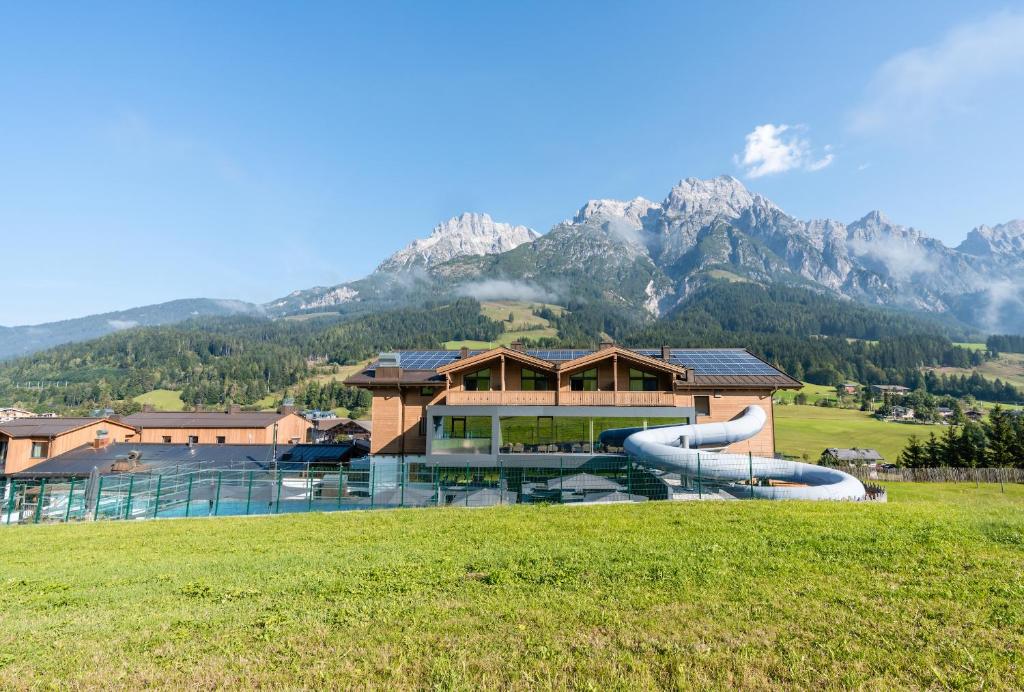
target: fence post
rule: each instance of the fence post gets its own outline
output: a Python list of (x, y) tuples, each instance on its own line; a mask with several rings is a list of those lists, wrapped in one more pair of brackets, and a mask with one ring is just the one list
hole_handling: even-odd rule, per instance
[(701, 456), (698, 452), (697, 457), (697, 479), (698, 499), (702, 499), (702, 493), (701, 460)]
[(441, 506), (440, 483), (440, 479), (439, 468), (436, 464), (432, 469), (432, 475), (434, 480), (435, 492), (435, 501), (437, 506)]
[(17, 483), (13, 480), (9, 482), (8, 487), (9, 496), (8, 501), (7, 523), (9, 526), (15, 503), (16, 497)]
[(1004, 472), (1002, 468), (998, 468), (997, 471), (997, 475), (999, 479), (1001, 493), (1005, 493), (1005, 490), (1003, 480)]
[(312, 511), (313, 489), (313, 485), (312, 476), (308, 469), (307, 465), (307, 512)]
[(748, 477), (748, 481), (750, 488), (750, 496), (752, 500), (754, 497), (754, 491), (752, 469), (752, 453), (748, 451), (748, 460), (749, 466)]
[(499, 480), (498, 484), (499, 496), (499, 505), (503, 505), (504, 491), (505, 493), (504, 486), (505, 482), (504, 479), (503, 466), (503, 462), (499, 461)]
[(42, 478), (40, 482), (39, 493), (37, 497), (36, 509), (34, 516), (34, 523), (39, 523), (41, 516), (41, 510), (45, 495), (46, 478)]
[(465, 506), (468, 507), (469, 505), (469, 498), (470, 476), (470, 469), (469, 462), (466, 463), (465, 478), (466, 482), (465, 495)]
[(188, 518), (190, 514), (191, 500), (192, 494), (192, 490), (194, 478), (194, 473), (190, 472), (187, 490), (185, 513), (185, 517)]
[(157, 518), (159, 510), (159, 504), (161, 496), (162, 490), (162, 479), (163, 475), (161, 472), (158, 476), (154, 505), (153, 518)]
[(560, 493), (559, 498), (559, 502), (560, 504), (564, 503), (564, 457), (559, 456), (559, 489)]
[(214, 505), (213, 510), (213, 515), (217, 516), (219, 512), (219, 502), (223, 477), (223, 471), (219, 470), (217, 476), (217, 485), (215, 495)]
[(370, 465), (370, 477), (369, 481), (370, 497), (370, 510), (374, 509), (375, 503), (375, 470), (376, 466), (375, 462), (371, 458)]
[(67, 509), (64, 510), (64, 523), (66, 524), (71, 518), (71, 503), (75, 498), (75, 480), (73, 477), (71, 480), (71, 486), (68, 490), (68, 504)]
[(343, 492), (345, 485), (345, 481), (346, 481), (342, 464), (339, 462), (338, 471), (337, 496), (337, 509), (341, 510)]
[(279, 514), (280, 510), (282, 483), (281, 471), (279, 467), (276, 471), (277, 477), (276, 489), (276, 493), (275, 513)]
[(135, 476), (130, 474), (129, 480), (130, 478), (128, 493), (126, 503), (124, 519), (128, 519), (130, 515), (133, 491), (134, 480)]
[(632, 457), (627, 457), (627, 494), (632, 495)]
[(248, 474), (247, 495), (246, 508), (245, 512), (248, 516), (250, 512), (251, 503), (252, 489), (254, 473), (251, 469)]
[(102, 492), (104, 478), (103, 476), (99, 476), (97, 487), (97, 493), (93, 517), (94, 521), (98, 519), (98, 515), (99, 511)]
[(400, 507), (404, 507), (405, 476), (406, 474), (406, 463), (404, 455), (400, 460), (399, 471), (400, 493)]

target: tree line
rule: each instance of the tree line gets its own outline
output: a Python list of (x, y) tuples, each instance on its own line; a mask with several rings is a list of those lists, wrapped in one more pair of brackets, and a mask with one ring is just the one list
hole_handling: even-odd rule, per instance
[(1003, 467), (1024, 468), (1024, 415), (1003, 408), (997, 405), (983, 423), (965, 421), (960, 425), (949, 425), (939, 437), (933, 431), (923, 442), (915, 435), (910, 437), (898, 458), (898, 464), (911, 468), (942, 467)]

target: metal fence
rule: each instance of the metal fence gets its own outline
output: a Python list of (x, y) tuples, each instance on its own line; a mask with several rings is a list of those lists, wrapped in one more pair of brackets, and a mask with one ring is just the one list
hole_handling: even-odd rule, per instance
[(252, 515), (363, 509), (446, 506), (481, 507), (507, 504), (640, 502), (652, 500), (752, 499), (755, 486), (764, 485), (769, 479), (756, 477), (750, 455), (716, 456), (715, 470), (720, 473), (727, 466), (733, 480), (719, 480), (699, 468), (691, 475), (654, 471), (621, 454), (593, 457), (547, 455), (543, 458), (513, 459), (490, 466), (468, 464), (437, 466), (392, 459), (375, 459), (348, 467), (341, 464), (283, 462), (274, 467), (262, 462), (239, 462), (227, 465), (185, 464), (155, 472), (94, 475), (88, 479), (38, 480), (7, 480), (0, 498), (0, 524)]

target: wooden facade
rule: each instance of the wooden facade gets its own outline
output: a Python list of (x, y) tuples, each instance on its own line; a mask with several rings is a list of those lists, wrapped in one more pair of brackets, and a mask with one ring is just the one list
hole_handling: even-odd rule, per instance
[(186, 444), (190, 442), (197, 444), (226, 444), (231, 445), (272, 444), (275, 440), (280, 444), (296, 444), (308, 442), (312, 425), (308, 420), (295, 413), (272, 416), (257, 417), (251, 414), (217, 413), (198, 413), (176, 419), (169, 416), (162, 419), (159, 414), (144, 414), (126, 417), (126, 420), (140, 429), (137, 436), (128, 440), (144, 443)]
[[(760, 406), (766, 413), (767, 423), (755, 437), (729, 446), (725, 452), (774, 456), (775, 448), (772, 396), (779, 387), (797, 388), (800, 384), (780, 372), (778, 378), (717, 378), (715, 387), (708, 387), (690, 369), (612, 346), (567, 362), (553, 363), (503, 347), (459, 359), (432, 372), (403, 373), (400, 368), (389, 368), (380, 381), (350, 380), (350, 384), (367, 387), (373, 392), (371, 454), (418, 455), (427, 453), (427, 405), (503, 407), (502, 415), (514, 415), (515, 406), (574, 407), (623, 407), (623, 416), (629, 417), (628, 407), (662, 408), (668, 418), (674, 408), (696, 412), (696, 423), (722, 422), (737, 418), (748, 405)], [(573, 385), (573, 375), (590, 372), (586, 389)], [(477, 378), (468, 386), (474, 375), (488, 369), (488, 379)], [(529, 380), (523, 379), (526, 369), (533, 373)], [(630, 370), (636, 376), (631, 383)]]
[[(16, 473), (55, 456), (86, 445), (104, 445), (114, 442), (123, 442), (136, 434), (136, 430), (130, 426), (108, 419), (96, 419), (71, 422), (66, 419), (55, 418), (46, 420), (53, 426), (34, 432), (26, 430), (24, 436), (17, 428), (11, 427), (0, 429), (0, 448), (4, 449), (3, 474)], [(65, 431), (58, 429), (65, 420), (67, 424)]]

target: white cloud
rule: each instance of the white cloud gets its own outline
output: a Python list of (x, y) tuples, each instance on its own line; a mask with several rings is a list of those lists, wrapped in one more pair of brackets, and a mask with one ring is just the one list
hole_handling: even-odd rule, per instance
[(746, 143), (742, 158), (736, 157), (737, 164), (743, 166), (748, 177), (754, 178), (781, 173), (796, 169), (811, 171), (818, 171), (830, 165), (835, 160), (830, 146), (824, 147), (824, 155), (820, 157), (813, 157), (810, 142), (799, 134), (803, 127), (784, 124), (776, 125), (769, 123), (757, 126), (745, 136)]
[(851, 123), (853, 130), (861, 132), (877, 131), (901, 125), (917, 127), (937, 116), (968, 110), (975, 94), (984, 92), (996, 94), (1010, 92), (1014, 87), (1001, 83), (999, 88), (992, 88), (994, 83), (1015, 75), (1024, 77), (1024, 13), (1003, 11), (990, 16), (984, 20), (955, 27), (937, 43), (912, 49), (892, 57), (878, 69), (869, 83), (864, 100), (852, 114)]

